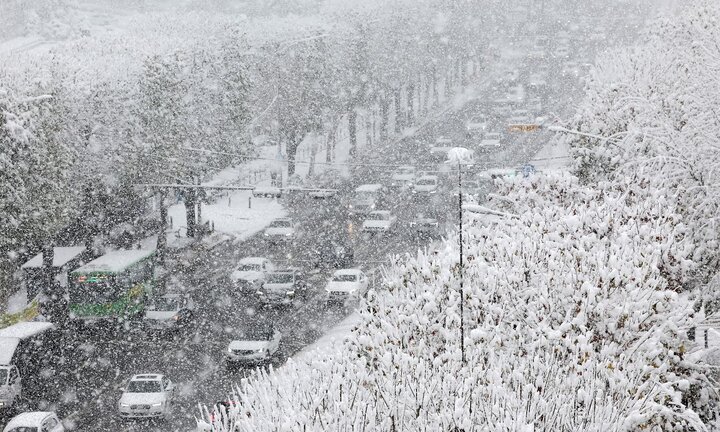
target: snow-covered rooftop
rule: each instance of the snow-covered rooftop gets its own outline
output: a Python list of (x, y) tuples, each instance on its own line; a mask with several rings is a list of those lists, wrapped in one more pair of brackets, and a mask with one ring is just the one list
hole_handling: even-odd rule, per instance
[(145, 249), (138, 249), (134, 250), (124, 250), (112, 251), (90, 262), (75, 271), (78, 272), (118, 272), (123, 270), (128, 266), (141, 260), (151, 256), (155, 253), (155, 250)]
[(0, 330), (0, 338), (17, 338), (22, 339), (39, 334), (55, 326), (53, 323), (47, 322), (20, 322)]
[[(77, 257), (86, 250), (84, 246), (74, 246), (72, 247), (54, 247), (53, 267), (61, 267)], [(43, 264), (43, 254), (39, 253), (22, 265), (22, 269), (29, 268), (40, 268)]]

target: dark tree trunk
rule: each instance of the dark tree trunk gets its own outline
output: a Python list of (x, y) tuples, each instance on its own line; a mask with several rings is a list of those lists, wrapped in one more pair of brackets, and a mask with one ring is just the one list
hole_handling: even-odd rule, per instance
[(328, 133), (328, 137), (326, 147), (326, 162), (329, 163), (333, 161), (334, 150), (335, 148), (336, 136), (337, 124), (333, 124)]
[(394, 89), (394, 94), (395, 116), (395, 132), (400, 133), (402, 129), (403, 125), (403, 117), (401, 101), (401, 87), (399, 87)]
[[(41, 291), (50, 294), (54, 285), (55, 269), (53, 265), (54, 257), (54, 246), (53, 242), (48, 242), (43, 244), (42, 253), (42, 271), (43, 273)], [(28, 300), (29, 300), (39, 293), (28, 293)]]
[(414, 124), (414, 106), (415, 92), (416, 86), (415, 81), (411, 78), (409, 81), (406, 92), (407, 96), (406, 104), (407, 116), (407, 125), (410, 126)]
[(167, 195), (167, 190), (163, 188), (160, 193), (160, 224), (158, 232), (157, 242), (157, 246), (158, 260), (160, 264), (164, 263), (165, 253), (167, 242), (167, 233), (166, 235), (167, 225), (168, 211), (166, 203), (165, 203)]
[(388, 120), (389, 112), (389, 101), (384, 94), (379, 100), (381, 121), (380, 128), (380, 138), (381, 142), (386, 142), (388, 135), (388, 128), (389, 118)]
[(297, 150), (301, 140), (297, 133), (293, 133), (288, 139), (286, 144), (286, 148), (288, 161), (288, 177), (294, 175), (295, 171), (296, 164), (295, 162)]
[(437, 74), (437, 69), (434, 64), (431, 71), (431, 83), (430, 83), (432, 90), (432, 95), (430, 101), (429, 109), (432, 109), (440, 103), (439, 94)]
[(467, 87), (468, 83), (467, 76), (467, 59), (464, 57), (459, 60), (459, 64), (460, 82), (463, 88)]
[(192, 189), (185, 189), (185, 198), (184, 203), (186, 210), (186, 231), (187, 237), (191, 238), (195, 237), (196, 225), (196, 209), (195, 205), (196, 201), (196, 190)]
[(349, 137), (350, 143), (349, 154), (351, 157), (356, 155), (357, 151), (357, 113), (353, 107), (348, 114), (348, 123)]

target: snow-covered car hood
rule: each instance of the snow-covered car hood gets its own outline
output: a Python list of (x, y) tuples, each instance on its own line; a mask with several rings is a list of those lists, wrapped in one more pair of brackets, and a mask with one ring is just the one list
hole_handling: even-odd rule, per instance
[(158, 320), (167, 321), (172, 319), (179, 312), (175, 311), (163, 311), (147, 310), (145, 315), (145, 319), (152, 320)]
[(235, 270), (231, 275), (232, 280), (238, 280), (253, 281), (265, 278), (264, 277), (264, 273), (260, 271), (241, 271)]
[(160, 403), (166, 400), (166, 395), (163, 393), (124, 393), (121, 397), (119, 402), (122, 404), (136, 405), (139, 404), (149, 404)]
[(483, 122), (477, 122), (479, 123), (472, 122), (468, 122), (466, 126), (467, 130), (474, 130), (481, 129), (485, 129), (487, 125), (487, 123)]
[(499, 147), (500, 145), (500, 140), (490, 139), (488, 140), (482, 140), (479, 144), (479, 146), (484, 147)]
[(416, 183), (415, 188), (416, 191), (425, 192), (429, 192), (434, 191), (438, 188), (437, 187), (436, 185), (417, 185)]
[(391, 180), (396, 181), (413, 181), (415, 176), (413, 175), (415, 174), (394, 174), (391, 176)]
[(294, 228), (290, 227), (270, 227), (265, 230), (265, 234), (269, 236), (279, 236), (292, 235), (294, 232)]
[(230, 350), (238, 350), (257, 351), (261, 349), (266, 349), (270, 346), (268, 341), (245, 341), (235, 340), (230, 342), (229, 347)]
[(357, 292), (361, 287), (358, 282), (344, 282), (330, 281), (326, 286), (325, 290), (328, 292), (339, 292), (350, 293)]
[(391, 221), (381, 220), (369, 220), (363, 222), (363, 228), (389, 228), (391, 224)]

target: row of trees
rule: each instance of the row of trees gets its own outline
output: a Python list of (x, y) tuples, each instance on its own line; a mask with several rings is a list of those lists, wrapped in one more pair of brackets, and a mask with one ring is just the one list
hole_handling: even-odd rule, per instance
[(697, 306), (717, 270), (717, 207), (718, 137), (712, 102), (717, 99), (716, 53), (718, 5), (702, 0), (669, 21), (660, 21), (639, 46), (601, 56), (573, 125), (582, 135), (567, 136), (573, 149), (576, 174), (552, 174), (502, 181), (488, 205), (518, 217), (488, 227), (482, 219), (468, 221), (463, 272), (467, 358), (464, 362), (460, 349), (460, 280), (457, 242), (448, 241), (434, 254), (423, 253), (388, 270), (383, 287), (370, 293), (357, 327), (340, 351), (311, 356), (272, 372), (261, 371), (235, 388), (236, 405), (218, 430), (352, 430), (533, 431), (713, 430), (719, 426), (717, 381), (714, 367), (686, 334), (713, 310)]

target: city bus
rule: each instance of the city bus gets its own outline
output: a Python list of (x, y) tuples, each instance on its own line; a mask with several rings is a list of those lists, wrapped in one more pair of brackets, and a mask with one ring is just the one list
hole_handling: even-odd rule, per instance
[(155, 250), (113, 250), (71, 272), (68, 287), (69, 307), (70, 317), (75, 320), (87, 321), (106, 320), (122, 320), (139, 316), (144, 312), (146, 298), (151, 296), (155, 285), (154, 276), (155, 272), (154, 265)]

